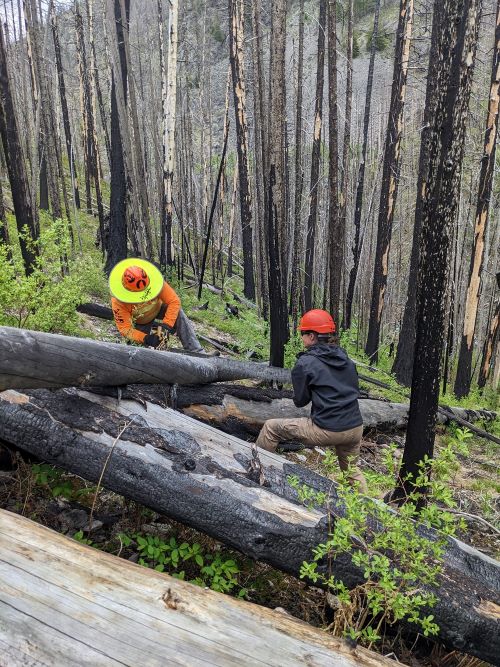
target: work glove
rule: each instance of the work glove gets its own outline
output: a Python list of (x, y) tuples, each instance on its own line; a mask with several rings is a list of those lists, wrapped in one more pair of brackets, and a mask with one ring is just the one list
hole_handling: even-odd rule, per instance
[(160, 339), (158, 335), (154, 334), (147, 334), (144, 339), (143, 344), (147, 346), (155, 348), (159, 346), (160, 342)]
[(175, 332), (175, 326), (173, 327), (164, 323), (162, 323), (162, 329), (163, 329), (170, 334), (174, 334)]

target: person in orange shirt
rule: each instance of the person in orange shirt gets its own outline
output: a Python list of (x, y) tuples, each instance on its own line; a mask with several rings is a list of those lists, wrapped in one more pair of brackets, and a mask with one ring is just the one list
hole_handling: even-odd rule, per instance
[(121, 261), (113, 267), (109, 279), (109, 286), (112, 297), (111, 302), (115, 323), (121, 335), (129, 341), (155, 348), (160, 344), (160, 337), (151, 331), (155, 320), (162, 322), (167, 327), (168, 331), (177, 334), (185, 350), (192, 352), (205, 353), (197, 338), (193, 326), (181, 308), (180, 298), (174, 290), (164, 279), (160, 271), (151, 263), (140, 258), (130, 258)]

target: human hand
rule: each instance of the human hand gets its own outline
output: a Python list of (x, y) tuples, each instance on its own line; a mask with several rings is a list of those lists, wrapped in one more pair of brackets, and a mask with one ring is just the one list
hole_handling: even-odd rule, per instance
[(159, 346), (160, 342), (160, 338), (158, 335), (154, 334), (147, 334), (144, 339), (143, 344), (150, 347), (156, 348)]

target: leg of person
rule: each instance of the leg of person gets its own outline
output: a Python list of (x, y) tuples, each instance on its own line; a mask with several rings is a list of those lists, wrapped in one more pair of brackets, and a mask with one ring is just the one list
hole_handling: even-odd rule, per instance
[(360, 426), (350, 430), (335, 434), (338, 438), (335, 444), (339, 465), (342, 471), (349, 471), (349, 483), (353, 486), (359, 486), (359, 490), (363, 493), (368, 494), (368, 489), (367, 484), (364, 476), (358, 466), (360, 451), (360, 443), (364, 427)]
[(270, 419), (265, 422), (260, 432), (256, 442), (257, 446), (268, 451), (275, 452), (280, 442), (288, 440), (293, 440), (308, 445), (316, 444), (310, 440), (309, 433), (311, 422), (310, 418), (305, 418), (285, 419)]
[(204, 350), (197, 338), (192, 324), (185, 314), (182, 308), (179, 312), (175, 325), (175, 332), (180, 340), (183, 347), (186, 351), (193, 352), (204, 352)]

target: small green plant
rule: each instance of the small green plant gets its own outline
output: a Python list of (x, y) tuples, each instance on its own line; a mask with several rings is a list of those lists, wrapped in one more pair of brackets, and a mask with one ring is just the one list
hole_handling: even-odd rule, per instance
[(294, 475), (289, 475), (287, 480), (291, 487), (297, 491), (297, 495), (300, 502), (310, 509), (316, 506), (324, 506), (329, 496), (324, 492), (320, 492), (316, 491), (307, 485), (305, 484), (300, 484), (300, 481), (298, 477)]
[[(404, 619), (418, 626), (425, 636), (435, 635), (440, 630), (431, 611), (437, 600), (431, 589), (437, 585), (441, 571), (444, 548), (449, 535), (453, 535), (460, 524), (447, 508), (455, 505), (447, 482), (456, 464), (456, 452), (463, 449), (468, 434), (462, 430), (457, 439), (452, 439), (442, 453), (442, 458), (423, 461), (418, 478), (414, 482), (414, 491), (397, 511), (381, 501), (357, 494), (348, 484), (349, 471), (339, 472), (335, 455), (329, 451), (322, 463), (328, 472), (338, 475), (337, 502), (328, 504), (332, 528), (327, 541), (314, 547), (312, 561), (302, 563), (300, 576), (314, 583), (320, 583), (332, 592), (336, 601), (335, 619), (332, 628), (334, 633), (349, 637), (369, 647), (382, 638), (384, 626)], [(335, 558), (348, 553), (353, 564), (359, 568), (363, 581), (349, 589), (335, 574)], [(391, 447), (384, 452), (386, 471), (369, 480), (378, 489), (393, 488), (397, 467), (394, 455), (395, 447)], [(315, 490), (305, 491), (297, 478), (292, 476), (287, 479), (292, 487), (296, 488), (303, 503), (309, 506), (315, 502)], [(437, 539), (428, 539), (425, 528), (437, 529)], [(424, 494), (428, 502), (422, 504)]]
[[(172, 576), (184, 580), (188, 569), (194, 575), (189, 581), (203, 587), (208, 587), (219, 592), (232, 593), (239, 586), (236, 575), (240, 573), (240, 569), (236, 561), (232, 558), (226, 559), (219, 553), (204, 553), (200, 544), (184, 542), (179, 544), (174, 535), (167, 542), (157, 536), (137, 534), (131, 537), (122, 533), (118, 536), (122, 545), (127, 547), (136, 542), (139, 555), (139, 564), (156, 570), (160, 572), (167, 572)], [(246, 597), (246, 589), (240, 587), (238, 597)]]
[(85, 487), (77, 488), (73, 479), (64, 476), (64, 472), (60, 469), (45, 463), (31, 465), (31, 470), (35, 485), (46, 488), (53, 497), (63, 497), (70, 501), (78, 499), (90, 493), (94, 493), (95, 487)]
[(98, 545), (96, 545), (89, 539), (84, 537), (84, 534), (82, 530), (79, 530), (79, 531), (73, 534), (73, 539), (82, 544), (89, 546), (95, 547)]

